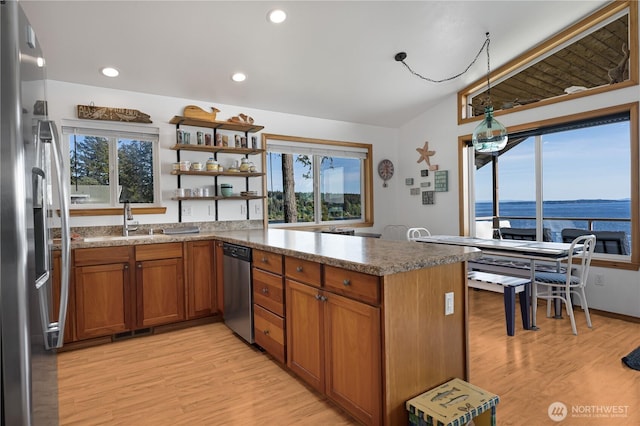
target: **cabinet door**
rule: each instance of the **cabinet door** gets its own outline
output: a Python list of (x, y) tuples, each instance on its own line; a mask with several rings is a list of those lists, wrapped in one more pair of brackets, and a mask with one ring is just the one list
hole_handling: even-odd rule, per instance
[(324, 389), (324, 380), (323, 331), (322, 327), (323, 315), (323, 303), (318, 299), (320, 295), (318, 289), (287, 279), (286, 284), (287, 352), (287, 366), (297, 375), (322, 393)]
[(366, 425), (380, 425), (382, 399), (381, 392), (381, 340), (380, 309), (332, 293), (324, 292), (324, 306), (325, 366), (326, 382), (325, 393)]
[[(60, 303), (61, 281), (61, 253), (58, 249), (52, 252), (52, 285), (53, 309), (51, 321), (58, 321)], [(70, 274), (69, 296), (68, 299), (67, 312), (64, 330), (64, 343), (68, 343), (75, 340), (74, 331), (75, 333), (75, 304), (73, 280), (72, 274)]]
[(220, 241), (215, 241), (215, 266), (216, 288), (216, 302), (217, 308), (221, 315), (225, 314), (224, 313), (224, 294), (223, 285), (224, 279), (223, 260), (224, 256), (223, 249), (223, 243)]
[(173, 259), (149, 260), (137, 262), (136, 266), (137, 272), (136, 276), (137, 322), (137, 327), (147, 327), (181, 321), (185, 319), (183, 269), (182, 258), (171, 258)]
[(77, 338), (82, 339), (109, 335), (130, 330), (131, 321), (130, 316), (131, 311), (129, 273), (129, 267), (127, 263), (75, 267), (75, 291)]
[(186, 243), (187, 279), (187, 318), (190, 319), (212, 315), (217, 312), (216, 305), (215, 272), (214, 266), (215, 248), (213, 241), (195, 241)]

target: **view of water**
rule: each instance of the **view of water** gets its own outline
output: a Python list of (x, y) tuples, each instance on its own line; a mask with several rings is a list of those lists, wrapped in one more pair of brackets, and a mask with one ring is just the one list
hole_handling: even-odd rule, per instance
[[(594, 221), (592, 230), (625, 231), (630, 239), (631, 225), (630, 219), (631, 211), (631, 203), (629, 199), (623, 200), (580, 200), (548, 201), (543, 203), (543, 216), (557, 218), (605, 218), (628, 219), (624, 221)], [(535, 201), (509, 201), (500, 203), (499, 208), (500, 217), (516, 216), (521, 217), (535, 217)], [(543, 226), (551, 229), (553, 241), (561, 241), (560, 233), (563, 228), (574, 228), (587, 229), (589, 223), (585, 220), (545, 220)], [(476, 217), (492, 217), (492, 202), (477, 202), (476, 207)], [(535, 228), (535, 219), (509, 219), (511, 227), (526, 228)]]

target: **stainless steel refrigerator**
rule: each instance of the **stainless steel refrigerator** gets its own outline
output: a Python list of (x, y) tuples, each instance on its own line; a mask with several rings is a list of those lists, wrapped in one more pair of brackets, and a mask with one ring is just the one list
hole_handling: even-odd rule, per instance
[[(9, 426), (58, 424), (57, 368), (56, 349), (62, 346), (68, 294), (69, 272), (68, 191), (66, 187), (66, 173), (62, 167), (61, 152), (54, 123), (49, 121), (45, 93), (45, 69), (43, 56), (35, 34), (20, 7), (20, 3), (12, 0), (0, 2), (0, 334), (1, 424)], [(60, 209), (61, 215), (54, 225), (61, 227), (61, 277), (60, 300), (52, 301), (51, 240), (50, 226)], [(59, 316), (53, 319), (54, 303), (59, 306)], [(60, 200), (54, 210), (53, 196)]]

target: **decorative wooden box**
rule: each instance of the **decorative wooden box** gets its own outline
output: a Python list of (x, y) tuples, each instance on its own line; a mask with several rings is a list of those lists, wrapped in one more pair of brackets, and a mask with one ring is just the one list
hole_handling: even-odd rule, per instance
[(499, 401), (499, 397), (460, 379), (455, 378), (406, 402), (406, 408), (409, 412), (409, 424), (413, 426), (464, 426), (473, 419), (475, 426), (496, 426), (496, 406)]

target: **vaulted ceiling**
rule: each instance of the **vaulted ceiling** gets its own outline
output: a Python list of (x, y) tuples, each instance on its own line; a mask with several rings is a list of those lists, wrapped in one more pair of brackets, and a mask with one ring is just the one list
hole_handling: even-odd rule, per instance
[[(49, 79), (202, 101), (202, 107), (224, 104), (397, 128), (486, 74), (486, 61), (478, 60), (464, 76), (447, 83), (428, 83), (411, 75), (393, 56), (400, 51), (408, 52), (407, 62), (420, 73), (438, 79), (459, 73), (469, 64), (484, 41), (486, 31), (491, 32), (491, 61), (494, 69), (603, 6), (605, 1), (244, 1), (44, 1), (22, 0), (22, 4), (45, 50)], [(574, 71), (571, 78), (565, 79), (544, 70), (558, 65), (542, 61), (530, 77), (491, 88), (495, 105), (541, 96), (542, 88), (554, 93), (573, 85), (607, 83), (605, 72), (597, 82), (576, 78), (581, 73), (592, 74), (571, 57), (552, 59), (568, 63)], [(288, 19), (280, 25), (268, 23), (265, 15), (276, 6), (287, 11)], [(120, 77), (111, 80), (98, 73), (106, 64), (120, 68)], [(620, 59), (612, 56), (601, 62), (588, 60), (604, 72)], [(241, 85), (230, 80), (234, 71), (244, 71), (249, 77)], [(611, 40), (611, 48), (621, 53), (620, 42)], [(86, 99), (78, 99), (79, 104), (93, 101), (89, 89)], [(221, 111), (222, 117), (235, 115), (242, 111)], [(135, 108), (135, 105), (109, 105)]]

